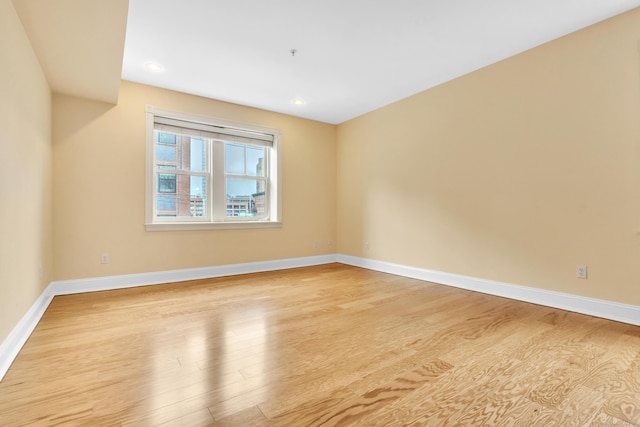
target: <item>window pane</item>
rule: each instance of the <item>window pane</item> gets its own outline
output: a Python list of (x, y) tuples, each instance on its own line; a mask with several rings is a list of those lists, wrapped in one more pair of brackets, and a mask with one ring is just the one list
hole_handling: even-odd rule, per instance
[(178, 217), (185, 217), (202, 216), (206, 214), (206, 179), (202, 177), (189, 176), (191, 175), (177, 175), (177, 192), (176, 209)]
[(266, 212), (266, 195), (264, 190), (265, 184), (265, 180), (226, 178), (226, 204), (227, 202), (226, 213), (226, 217), (244, 217), (263, 216)]
[(191, 195), (190, 200), (190, 216), (201, 217), (206, 215), (206, 196), (207, 192), (206, 183), (206, 178), (201, 176), (190, 176), (190, 191)]
[(171, 145), (160, 144), (156, 144), (156, 159), (163, 162), (176, 162), (176, 147)]
[(163, 132), (159, 132), (157, 131), (155, 132), (156, 136), (156, 141), (159, 142), (169, 144), (175, 144), (176, 142), (176, 135), (174, 134)]
[(246, 145), (246, 174), (252, 176), (265, 176), (266, 171), (264, 170), (265, 168), (264, 160), (265, 154), (265, 148), (256, 146)]
[(189, 168), (183, 168), (189, 170), (202, 172), (206, 171), (206, 145), (204, 139), (196, 138), (191, 138), (190, 145), (190, 163)]
[[(206, 208), (207, 200), (207, 181), (206, 177), (200, 176), (191, 176), (187, 174), (157, 174), (158, 180), (157, 210), (158, 216), (189, 217), (201, 217), (207, 215)], [(164, 193), (175, 193), (172, 195), (168, 195)]]
[(157, 178), (158, 184), (158, 193), (176, 193), (176, 174), (158, 174)]
[(245, 175), (245, 148), (244, 144), (229, 143), (225, 143), (225, 173), (232, 174), (238, 174)]
[(176, 216), (176, 200), (175, 196), (158, 195), (157, 200), (157, 212), (158, 216)]
[[(179, 170), (205, 172), (207, 169), (207, 157), (208, 144), (205, 139), (162, 132), (156, 132), (158, 137), (158, 142), (156, 142), (156, 166), (160, 168), (174, 168)], [(160, 142), (160, 139), (165, 140), (172, 140), (174, 143), (168, 143)], [(173, 139), (168, 138), (173, 136)]]

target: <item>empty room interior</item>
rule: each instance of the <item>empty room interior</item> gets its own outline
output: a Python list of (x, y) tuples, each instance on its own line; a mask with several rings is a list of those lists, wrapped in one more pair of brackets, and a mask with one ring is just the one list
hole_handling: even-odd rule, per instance
[(168, 1), (0, 0), (0, 425), (451, 425), (640, 426), (640, 0), (535, 2), (514, 5), (498, 0), (438, 5), (433, 2)]

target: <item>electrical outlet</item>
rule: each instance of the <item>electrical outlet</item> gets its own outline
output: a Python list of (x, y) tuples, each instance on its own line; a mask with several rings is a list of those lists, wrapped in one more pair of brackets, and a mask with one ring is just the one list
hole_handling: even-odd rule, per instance
[(587, 266), (585, 265), (578, 265), (576, 268), (576, 277), (579, 278), (583, 279), (587, 279)]
[(333, 244), (333, 240), (332, 239), (328, 239), (327, 241), (327, 245), (330, 246)]
[(364, 246), (365, 250), (369, 250), (370, 249), (370, 245), (369, 242), (365, 242)]
[(109, 254), (107, 253), (103, 253), (101, 256), (100, 260), (101, 264), (108, 264), (109, 262)]
[(318, 248), (319, 244), (318, 240), (315, 240), (314, 243), (314, 248)]

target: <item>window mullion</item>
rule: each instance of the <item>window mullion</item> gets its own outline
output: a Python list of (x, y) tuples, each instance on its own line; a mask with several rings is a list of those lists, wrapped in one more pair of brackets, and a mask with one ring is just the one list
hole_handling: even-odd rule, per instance
[(212, 222), (220, 222), (224, 221), (226, 214), (226, 199), (225, 186), (224, 163), (224, 143), (217, 141), (212, 141), (212, 157), (211, 161), (212, 167), (211, 175), (212, 179), (212, 193), (211, 197), (212, 203)]
[(224, 174), (225, 178), (242, 179), (252, 180), (261, 179), (265, 177), (242, 174), (235, 174), (227, 173), (229, 174)]
[(184, 170), (174, 169), (158, 168), (155, 171), (156, 173), (163, 174), (185, 175), (194, 176), (208, 177), (209, 176), (209, 172), (205, 171), (198, 171)]

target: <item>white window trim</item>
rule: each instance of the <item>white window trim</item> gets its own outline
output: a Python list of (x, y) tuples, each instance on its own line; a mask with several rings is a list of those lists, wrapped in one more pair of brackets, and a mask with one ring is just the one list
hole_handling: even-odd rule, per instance
[[(145, 227), (147, 231), (170, 231), (193, 230), (222, 229), (272, 228), (282, 227), (282, 169), (281, 130), (200, 115), (169, 110), (147, 105), (145, 109), (146, 117), (146, 172), (145, 195)], [(234, 128), (273, 135), (273, 145), (268, 157), (269, 177), (269, 196), (268, 205), (271, 213), (267, 219), (253, 220), (240, 220), (236, 218), (230, 218), (224, 221), (219, 221), (197, 218), (187, 221), (174, 220), (156, 221), (154, 210), (156, 193), (155, 188), (154, 119), (155, 115), (228, 128)], [(207, 201), (209, 205), (214, 202), (210, 194)], [(210, 205), (208, 212), (212, 213)]]

